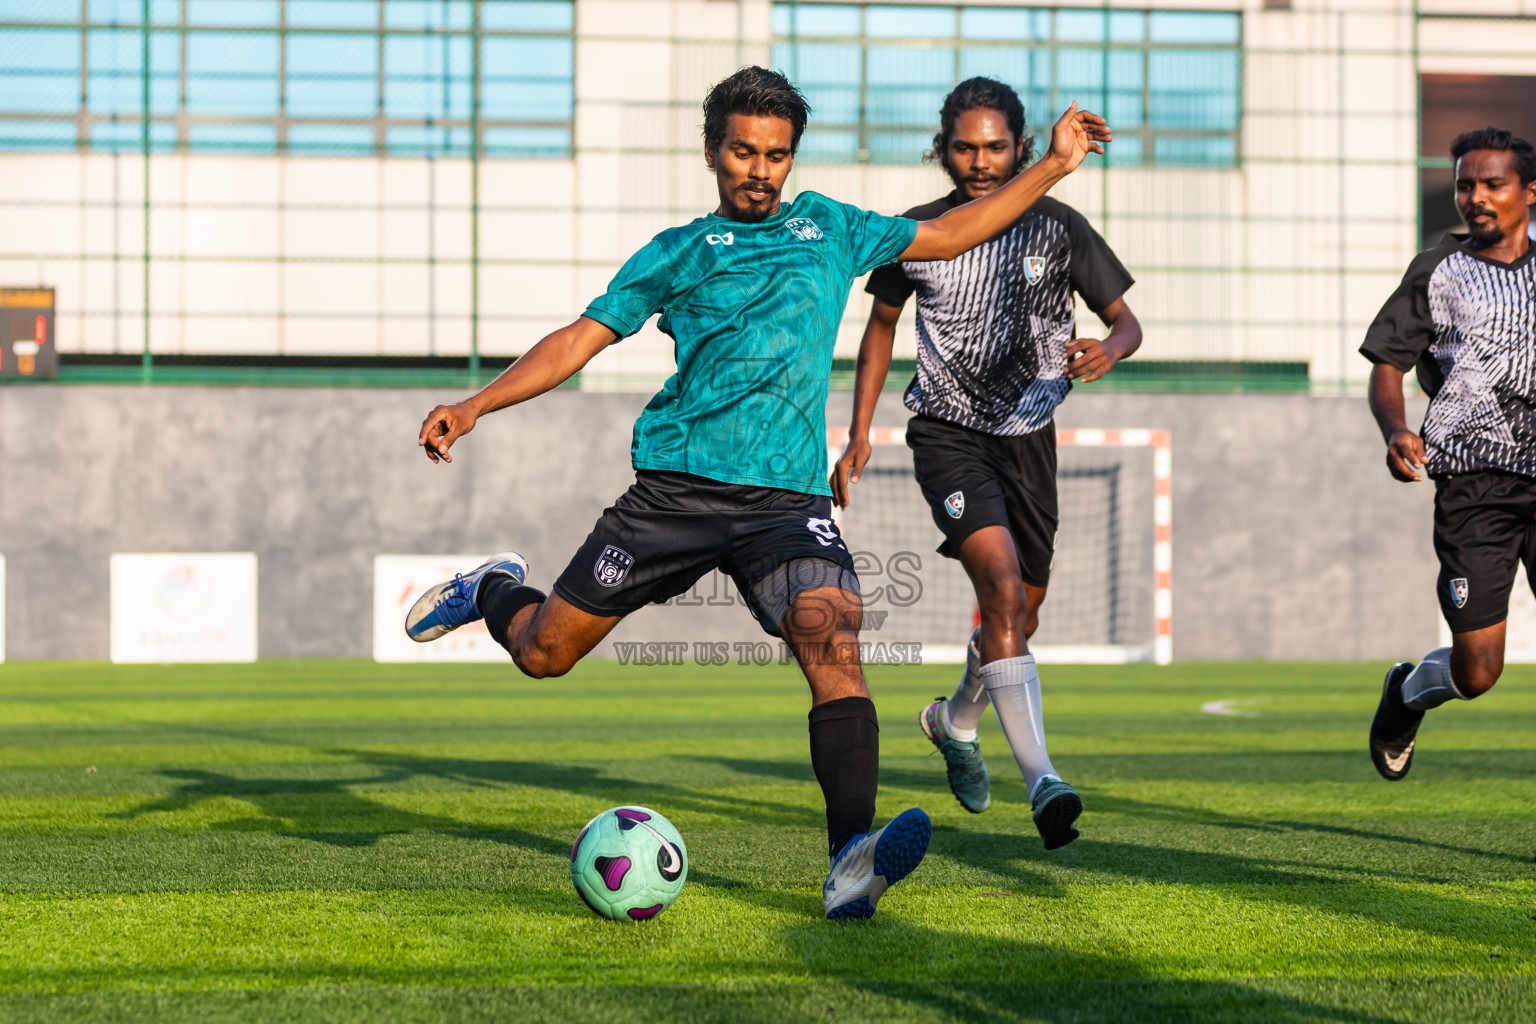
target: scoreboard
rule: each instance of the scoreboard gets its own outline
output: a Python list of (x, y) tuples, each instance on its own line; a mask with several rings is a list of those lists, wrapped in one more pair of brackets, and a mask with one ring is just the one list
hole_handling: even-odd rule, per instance
[(58, 373), (58, 354), (55, 335), (55, 294), (53, 288), (0, 288), (0, 378), (55, 377)]

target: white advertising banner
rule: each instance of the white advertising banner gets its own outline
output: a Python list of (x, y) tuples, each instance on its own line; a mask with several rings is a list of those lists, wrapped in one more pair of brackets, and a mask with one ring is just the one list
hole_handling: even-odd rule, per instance
[(463, 555), (377, 555), (374, 564), (374, 659), (379, 662), (455, 661), (462, 662), (507, 662), (509, 654), (491, 638), (482, 621), (475, 621), (429, 643), (416, 643), (404, 633), (406, 612), (423, 591), (460, 573), (470, 571), (484, 560), (484, 554)]
[(6, 605), (5, 601), (6, 591), (6, 569), (4, 556), (0, 554), (0, 664), (5, 661), (5, 643)]
[(257, 556), (253, 553), (159, 553), (151, 554), (112, 554), (110, 561), (110, 658), (116, 663), (249, 662), (257, 659)]

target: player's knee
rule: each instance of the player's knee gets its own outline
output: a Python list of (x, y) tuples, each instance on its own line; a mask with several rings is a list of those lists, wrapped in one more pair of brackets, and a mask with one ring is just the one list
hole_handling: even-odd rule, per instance
[(1491, 659), (1473, 662), (1464, 674), (1465, 678), (1456, 679), (1457, 686), (1468, 698), (1475, 698), (1485, 693), (1495, 685), (1502, 673), (1503, 664), (1501, 659)]
[(983, 594), (980, 609), (984, 625), (991, 619), (995, 624), (1014, 630), (1023, 630), (1027, 634), (1033, 631), (1031, 623), (1033, 617), (1021, 587), (1014, 586), (1001, 586), (989, 589), (988, 593)]
[(513, 661), (523, 673), (531, 678), (539, 679), (564, 675), (573, 667), (575, 659), (553, 645), (533, 639), (517, 645), (513, 652)]

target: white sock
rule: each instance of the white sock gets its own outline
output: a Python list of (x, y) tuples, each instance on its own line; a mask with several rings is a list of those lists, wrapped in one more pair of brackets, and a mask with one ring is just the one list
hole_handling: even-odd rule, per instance
[(1031, 799), (1039, 782), (1046, 777), (1058, 778), (1048, 756), (1045, 745), (1038, 671), (1032, 654), (999, 660), (981, 666), (979, 673), (1004, 733), (1029, 788)]
[(1439, 648), (1427, 653), (1402, 684), (1402, 697), (1406, 705), (1417, 710), (1429, 710), (1453, 699), (1468, 699), (1456, 687), (1451, 675), (1451, 648)]
[(951, 737), (966, 742), (974, 741), (977, 735), (976, 729), (990, 702), (986, 689), (979, 675), (979, 629), (973, 633), (969, 646), (965, 672), (955, 694), (943, 704), (943, 725)]

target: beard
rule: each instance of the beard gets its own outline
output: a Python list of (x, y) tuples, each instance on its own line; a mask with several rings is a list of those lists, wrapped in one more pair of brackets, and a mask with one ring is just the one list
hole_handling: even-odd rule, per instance
[[(1504, 240), (1505, 232), (1491, 212), (1480, 207), (1467, 211), (1466, 218), (1471, 239), (1483, 246), (1494, 245)], [(1471, 218), (1481, 214), (1490, 215), (1488, 220), (1474, 223)]]
[(1495, 222), (1490, 221), (1480, 225), (1471, 227), (1469, 233), (1471, 238), (1481, 246), (1488, 246), (1497, 244), (1503, 240), (1505, 236), (1503, 229)]
[(774, 214), (780, 192), (773, 189), (765, 200), (755, 201), (748, 198), (743, 190), (737, 189), (728, 194), (727, 204), (732, 212), (731, 219), (745, 223), (757, 223), (767, 219)]
[(981, 194), (996, 190), (1012, 178), (1017, 172), (1017, 166), (1005, 173), (998, 174), (970, 175), (958, 173), (946, 159), (943, 166), (956, 188), (962, 193), (969, 195), (969, 189), (978, 185), (987, 185)]

